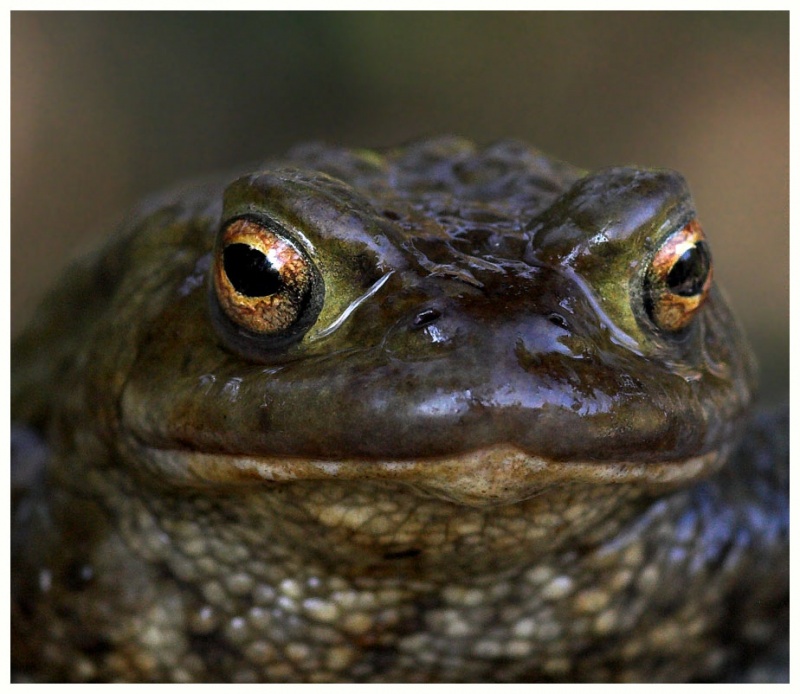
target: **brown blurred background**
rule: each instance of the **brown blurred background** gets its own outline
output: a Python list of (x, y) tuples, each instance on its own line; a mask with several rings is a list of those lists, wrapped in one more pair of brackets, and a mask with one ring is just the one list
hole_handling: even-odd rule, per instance
[(73, 256), (111, 228), (122, 212), (142, 195), (179, 180), (279, 154), (295, 142), (312, 139), (362, 146), (387, 146), (426, 134), (452, 132), (486, 142), (503, 137), (523, 138), (561, 159), (589, 168), (626, 163), (677, 168), (687, 177), (712, 245), (717, 271), (759, 352), (765, 389), (770, 400), (788, 396), (789, 12), (757, 13), (50, 13), (14, 12), (11, 17), (12, 157), (12, 333), (19, 332), (42, 293)]

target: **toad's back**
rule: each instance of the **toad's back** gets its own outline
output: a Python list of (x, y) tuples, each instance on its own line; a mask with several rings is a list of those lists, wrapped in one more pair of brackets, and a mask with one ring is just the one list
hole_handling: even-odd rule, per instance
[(615, 168), (589, 175), (508, 140), (482, 149), (458, 138), (439, 138), (384, 152), (304, 146), (247, 174), (153, 198), (138, 209), (102, 251), (72, 269), (46, 300), (30, 328), (13, 346), (14, 488), (12, 651), (18, 678), (47, 680), (270, 681), (670, 680), (780, 677), (788, 599), (786, 418), (751, 418), (753, 364), (747, 345), (714, 282), (709, 246), (682, 177), (669, 171)]

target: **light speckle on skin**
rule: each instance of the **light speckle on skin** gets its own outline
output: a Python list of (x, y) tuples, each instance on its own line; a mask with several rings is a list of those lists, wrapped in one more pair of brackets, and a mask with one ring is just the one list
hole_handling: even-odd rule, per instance
[(612, 575), (609, 584), (612, 590), (619, 591), (626, 587), (634, 579), (634, 574), (632, 570), (628, 569), (621, 569)]
[(552, 528), (557, 526), (563, 523), (563, 518), (562, 518), (555, 514), (549, 513), (541, 513), (536, 519), (536, 525), (547, 528)]
[(193, 565), (194, 567), (194, 573), (198, 573), (205, 576), (212, 577), (218, 574), (220, 568), (220, 564), (213, 556), (202, 556), (197, 558)]
[(143, 644), (156, 648), (161, 648), (164, 644), (164, 639), (167, 635), (162, 632), (158, 623), (152, 624), (151, 622), (142, 633), (140, 640)]
[(189, 625), (192, 631), (198, 634), (207, 634), (214, 630), (219, 625), (219, 618), (213, 607), (209, 605), (204, 605), (191, 613)]
[(543, 641), (554, 641), (562, 634), (562, 628), (556, 621), (543, 621), (539, 626), (538, 633)]
[(47, 569), (41, 569), (39, 572), (39, 579), (38, 583), (40, 592), (45, 593), (49, 591), (52, 585), (52, 572)]
[(678, 643), (679, 641), (681, 629), (679, 625), (673, 622), (666, 622), (657, 626), (650, 632), (649, 637), (650, 641), (655, 645), (660, 646)]
[(312, 619), (324, 622), (332, 622), (339, 617), (339, 610), (335, 604), (331, 602), (317, 598), (309, 598), (302, 602), (303, 609)]
[(190, 684), (193, 680), (193, 676), (191, 670), (178, 666), (173, 670), (175, 682), (179, 684)]
[(276, 681), (292, 681), (295, 672), (293, 666), (288, 662), (279, 661), (279, 662), (271, 666), (269, 672)]
[(394, 531), (395, 527), (395, 523), (393, 519), (389, 517), (377, 515), (369, 519), (368, 526), (369, 531), (377, 535), (381, 535), (383, 534), (388, 535)]
[(700, 634), (708, 627), (707, 620), (700, 616), (698, 618), (692, 619), (684, 625), (683, 630), (687, 636), (696, 636)]
[(358, 603), (358, 594), (352, 590), (338, 590), (332, 594), (331, 599), (341, 606), (345, 610), (350, 610)]
[(555, 572), (547, 565), (540, 565), (526, 571), (525, 576), (527, 581), (535, 585), (542, 585), (550, 580)]
[(219, 547), (219, 560), (230, 565), (245, 563), (250, 557), (250, 553), (247, 544), (224, 542)]
[(249, 594), (254, 585), (253, 577), (244, 573), (235, 573), (226, 577), (225, 584), (229, 591), (234, 595), (241, 596)]
[(436, 624), (437, 628), (443, 631), (446, 636), (453, 638), (459, 638), (469, 635), (472, 631), (470, 625), (464, 620), (464, 616), (456, 609), (449, 609), (432, 612), (428, 619), (432, 624)]
[(488, 589), (489, 599), (493, 602), (502, 602), (505, 597), (512, 591), (512, 585), (506, 582), (498, 582)]
[(245, 652), (248, 659), (256, 665), (265, 665), (277, 660), (277, 652), (274, 646), (267, 641), (259, 640), (248, 645)]
[(316, 464), (319, 468), (324, 474), (332, 477), (336, 477), (338, 473), (341, 466), (337, 463), (333, 462), (317, 462)]
[(459, 605), (470, 606), (476, 606), (483, 602), (484, 596), (483, 591), (471, 588), (465, 588), (458, 586), (447, 586), (443, 592), (443, 596), (448, 602)]
[(269, 628), (272, 622), (270, 614), (268, 610), (262, 607), (255, 606), (250, 608), (247, 618), (249, 622), (256, 631), (263, 631)]
[(217, 581), (208, 581), (202, 585), (203, 596), (212, 604), (218, 604), (225, 603), (227, 599), (227, 595), (222, 585)]
[(278, 596), (276, 603), (277, 607), (287, 613), (294, 613), (299, 611), (299, 603), (295, 600), (285, 595)]
[(623, 556), (623, 563), (627, 566), (637, 569), (641, 567), (644, 562), (644, 548), (640, 542), (635, 542), (626, 549)]
[(473, 652), (477, 657), (488, 658), (498, 658), (502, 653), (502, 647), (497, 641), (481, 640), (476, 643), (473, 648)]
[(233, 619), (229, 620), (225, 626), (225, 634), (230, 641), (237, 644), (245, 643), (249, 637), (249, 631), (247, 623), (245, 619), (241, 617), (234, 617)]
[(593, 626), (595, 632), (602, 635), (610, 632), (617, 626), (617, 617), (615, 612), (612, 608), (599, 614), (595, 620)]
[(569, 594), (573, 588), (573, 580), (568, 576), (562, 575), (554, 578), (542, 589), (541, 594), (542, 598), (549, 600), (557, 600), (562, 598)]
[(96, 667), (92, 662), (85, 658), (78, 658), (75, 663), (76, 673), (83, 681), (92, 681), (96, 675)]
[(331, 505), (321, 510), (318, 517), (321, 523), (327, 526), (333, 527), (339, 524), (343, 516), (346, 514), (347, 510), (334, 505)]
[(410, 636), (402, 638), (398, 643), (398, 647), (405, 652), (414, 654), (424, 652), (429, 647), (430, 637), (429, 635), (423, 632), (419, 632)]
[(568, 671), (570, 666), (568, 661), (564, 658), (551, 658), (546, 660), (545, 660), (542, 666), (543, 670), (553, 675), (560, 673), (564, 673)]
[(303, 597), (303, 590), (301, 585), (296, 580), (290, 579), (284, 579), (279, 586), (279, 590), (285, 595), (295, 600)]
[(240, 684), (250, 684), (258, 682), (258, 676), (254, 670), (247, 668), (240, 668), (235, 671), (233, 678), (233, 682)]
[(238, 398), (239, 391), (243, 378), (235, 377), (225, 383), (222, 389), (222, 395), (226, 397), (233, 402)]
[(529, 617), (521, 620), (514, 624), (512, 632), (515, 636), (522, 638), (527, 638), (531, 636), (535, 633), (536, 627), (535, 621)]
[(342, 671), (348, 668), (353, 662), (357, 656), (356, 652), (353, 648), (344, 646), (339, 646), (330, 649), (327, 653), (326, 660), (326, 667), (335, 672)]
[(355, 612), (344, 616), (341, 625), (344, 630), (352, 634), (357, 635), (364, 634), (373, 626), (373, 622), (368, 614)]
[(594, 613), (603, 609), (608, 603), (610, 599), (610, 594), (602, 589), (590, 588), (579, 592), (575, 597), (575, 609), (581, 612), (588, 613)]
[(512, 640), (506, 645), (504, 650), (509, 657), (514, 658), (523, 658), (531, 653), (533, 649), (532, 644), (528, 641), (519, 639), (521, 640)]
[[(263, 605), (269, 605), (273, 603), (276, 595), (274, 588), (267, 583), (259, 582), (255, 587), (253, 591), (253, 599), (256, 604)], [(266, 567), (258, 566), (253, 571), (254, 576), (262, 576), (266, 574)]]
[(658, 567), (654, 565), (647, 565), (639, 575), (637, 582), (637, 585), (643, 593), (647, 593), (651, 592), (657, 586), (659, 579)]
[(484, 524), (482, 519), (476, 514), (470, 514), (462, 518), (458, 518), (453, 524), (453, 531), (459, 535), (478, 535), (481, 531)]
[(302, 643), (289, 643), (285, 649), (285, 655), (291, 660), (295, 662), (302, 662), (308, 660), (312, 650), (306, 645)]

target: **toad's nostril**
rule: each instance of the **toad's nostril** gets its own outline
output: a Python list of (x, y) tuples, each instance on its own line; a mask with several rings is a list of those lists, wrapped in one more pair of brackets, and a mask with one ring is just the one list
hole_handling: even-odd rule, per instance
[(553, 312), (548, 315), (547, 318), (550, 323), (565, 330), (569, 330), (569, 325), (566, 319), (562, 315)]
[(419, 312), (414, 318), (412, 322), (412, 326), (414, 329), (423, 327), (432, 323), (441, 317), (441, 311), (435, 308), (428, 308)]

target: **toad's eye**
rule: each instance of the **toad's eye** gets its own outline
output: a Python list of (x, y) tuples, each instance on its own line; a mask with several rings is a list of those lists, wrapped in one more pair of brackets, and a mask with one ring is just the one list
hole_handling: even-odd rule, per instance
[(222, 230), (216, 247), (213, 271), (214, 290), (218, 304), (224, 314), (235, 326), (254, 337), (277, 338), (297, 337), (307, 330), (316, 317), (319, 302), (313, 300), (319, 289), (320, 279), (312, 262), (303, 251), (285, 236), (253, 219), (240, 218), (232, 221)]
[(709, 248), (700, 224), (695, 219), (680, 230), (667, 237), (655, 254), (646, 273), (644, 290), (645, 306), (649, 319), (660, 329), (667, 332), (677, 332), (687, 327), (708, 296), (712, 279), (712, 264)]

